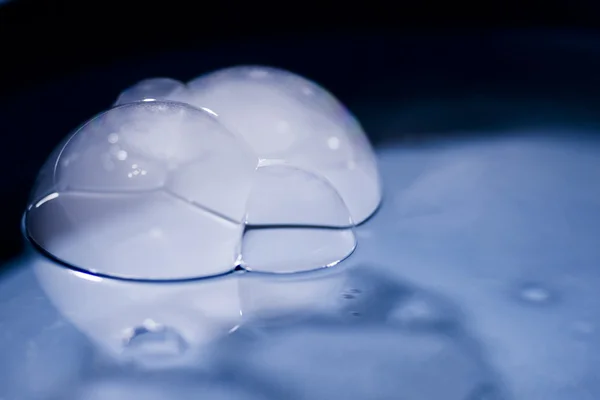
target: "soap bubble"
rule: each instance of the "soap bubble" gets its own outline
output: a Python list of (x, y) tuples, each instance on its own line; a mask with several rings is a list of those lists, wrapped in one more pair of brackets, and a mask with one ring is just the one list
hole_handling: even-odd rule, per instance
[[(133, 279), (169, 280), (214, 275), (232, 270), (237, 259), (244, 226), (245, 206), (258, 160), (239, 140), (224, 128), (208, 113), (180, 103), (154, 102), (141, 102), (119, 106), (95, 117), (68, 138), (43, 167), (26, 214), (26, 233), (32, 241), (54, 257), (70, 265), (102, 275)], [(190, 167), (203, 173), (188, 174)]]
[(315, 174), (296, 167), (280, 164), (259, 167), (257, 171), (251, 192), (246, 205), (246, 223), (253, 225), (286, 225), (336, 227), (348, 227), (354, 224), (342, 198), (338, 193), (326, 180)]
[(348, 110), (332, 95), (319, 85), (291, 72), (273, 68), (244, 66), (224, 69), (201, 76), (188, 83), (188, 101), (195, 106), (207, 108), (219, 115), (220, 121), (232, 131), (242, 136), (255, 151), (262, 160), (284, 160), (290, 164), (315, 173), (325, 178), (340, 195), (348, 208), (355, 223), (361, 223), (375, 211), (381, 200), (381, 187), (374, 152), (361, 126)]
[(346, 258), (353, 252), (356, 246), (356, 239), (352, 228), (353, 222), (342, 198), (328, 182), (316, 175), (295, 167), (283, 165), (272, 165), (258, 168), (252, 189), (246, 205), (246, 223), (248, 227), (244, 236), (242, 255), (246, 269), (259, 272), (292, 273), (315, 269), (315, 266), (329, 267)]
[(186, 86), (182, 82), (169, 78), (151, 78), (139, 82), (125, 90), (120, 94), (115, 104), (118, 105), (140, 101), (154, 101), (161, 100), (184, 101), (186, 92)]

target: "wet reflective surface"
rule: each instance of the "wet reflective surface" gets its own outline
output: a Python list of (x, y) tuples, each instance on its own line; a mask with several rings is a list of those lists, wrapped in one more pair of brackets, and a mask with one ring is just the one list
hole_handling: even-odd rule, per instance
[(543, 135), (525, 130), (507, 132), (506, 138), (382, 146), (377, 150), (387, 196), (377, 215), (356, 229), (358, 248), (336, 273), (295, 277), (241, 276), (234, 282), (223, 278), (191, 286), (179, 285), (145, 288), (138, 283), (87, 282), (84, 277), (56, 278), (54, 305), (43, 293), (33, 271), (61, 274), (50, 266), (37, 267), (33, 258), (16, 261), (21, 267), (5, 275), (0, 283), (3, 367), (0, 394), (9, 399), (117, 399), (141, 396), (151, 399), (189, 398), (232, 399), (327, 399), (339, 395), (347, 399), (494, 399), (592, 400), (600, 397), (597, 371), (600, 366), (599, 245), (600, 223), (600, 143), (591, 139), (565, 137), (564, 131)]

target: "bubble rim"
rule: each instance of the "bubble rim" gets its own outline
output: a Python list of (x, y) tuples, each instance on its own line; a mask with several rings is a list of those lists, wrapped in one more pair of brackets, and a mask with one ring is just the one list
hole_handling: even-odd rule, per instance
[(223, 273), (182, 278), (136, 278), (107, 274), (87, 269), (70, 263), (54, 255), (38, 243), (29, 234), (27, 227), (27, 216), (29, 209), (23, 213), (21, 220), (21, 232), (27, 246), (46, 259), (58, 267), (82, 274), (98, 278), (114, 281), (135, 283), (158, 284), (177, 284), (211, 280), (221, 278), (232, 275), (245, 275), (250, 274), (256, 277), (262, 276), (277, 279), (287, 279), (306, 278), (313, 274), (324, 273), (329, 270), (337, 270), (347, 266), (339, 264), (348, 264), (347, 262), (356, 251), (358, 247), (358, 240), (355, 240), (353, 248), (344, 258), (329, 264), (303, 271), (281, 272), (269, 272), (246, 269), (241, 262), (234, 263), (231, 269)]

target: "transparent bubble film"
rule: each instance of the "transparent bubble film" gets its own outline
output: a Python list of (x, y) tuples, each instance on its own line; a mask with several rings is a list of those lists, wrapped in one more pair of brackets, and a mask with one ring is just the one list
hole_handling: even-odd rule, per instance
[(381, 196), (375, 159), (369, 143), (357, 122), (331, 95), (313, 83), (285, 71), (249, 68), (225, 69), (197, 79), (187, 86), (166, 78), (146, 80), (123, 92), (116, 106), (96, 116), (60, 143), (40, 171), (24, 221), (24, 229), (29, 240), (46, 255), (70, 267), (112, 278), (161, 281), (193, 279), (224, 274), (239, 268), (266, 273), (295, 273), (333, 266), (350, 255), (356, 246), (353, 226), (369, 217), (378, 206)]

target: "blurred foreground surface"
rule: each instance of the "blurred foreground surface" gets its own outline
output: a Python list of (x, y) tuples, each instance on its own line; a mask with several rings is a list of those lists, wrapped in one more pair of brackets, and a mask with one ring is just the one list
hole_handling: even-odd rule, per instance
[(578, 132), (546, 131), (508, 132), (505, 138), (440, 142), (426, 145), (387, 145), (378, 149), (386, 193), (384, 204), (376, 216), (358, 229), (359, 249), (347, 264), (349, 278), (342, 288), (319, 294), (330, 308), (287, 315), (275, 319), (253, 318), (207, 348), (191, 365), (174, 369), (148, 370), (131, 364), (119, 365), (101, 355), (84, 336), (59, 316), (40, 290), (26, 260), (16, 262), (20, 267), (6, 274), (0, 285), (0, 319), (2, 323), (0, 397), (6, 399), (124, 399), (139, 395), (149, 399), (196, 398), (219, 399), (328, 399), (338, 394), (347, 399), (491, 399), (590, 400), (599, 398), (600, 341), (599, 250), (600, 224), (600, 143)]

